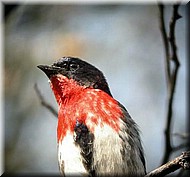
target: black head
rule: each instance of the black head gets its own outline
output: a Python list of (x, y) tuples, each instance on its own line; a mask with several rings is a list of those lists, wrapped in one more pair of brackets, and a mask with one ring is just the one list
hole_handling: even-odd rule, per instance
[(107, 93), (111, 96), (111, 94), (106, 80), (102, 72), (98, 69), (92, 65), (78, 58), (68, 57), (62, 57), (62, 58), (53, 63), (51, 66), (43, 65), (36, 66), (39, 68), (48, 76), (51, 81), (51, 77), (57, 75), (57, 74), (61, 74), (65, 76), (70, 79), (74, 79), (78, 83), (83, 86), (90, 87), (97, 89), (100, 89)]

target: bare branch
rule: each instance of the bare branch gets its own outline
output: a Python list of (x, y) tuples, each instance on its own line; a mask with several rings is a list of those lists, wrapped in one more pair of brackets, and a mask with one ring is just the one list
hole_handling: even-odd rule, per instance
[(171, 49), (172, 55), (170, 56), (171, 58), (169, 59), (171, 59), (177, 64), (175, 65), (179, 65), (180, 64), (178, 58), (177, 53), (177, 49), (175, 35), (175, 29), (176, 21), (182, 17), (182, 16), (178, 14), (178, 12), (179, 4), (177, 4), (173, 6), (173, 13), (170, 23), (169, 38), (169, 40), (171, 45)]
[(162, 4), (158, 4), (159, 12), (159, 19), (160, 29), (164, 45), (165, 53), (165, 63), (166, 61), (165, 65), (166, 69), (165, 68), (166, 73), (167, 83), (171, 82), (170, 81), (171, 76), (170, 76), (171, 71), (169, 62), (170, 58), (170, 53), (169, 48), (170, 50), (169, 46), (168, 39), (166, 31), (166, 29), (164, 21), (164, 5)]
[(42, 105), (43, 106), (47, 108), (56, 118), (58, 117), (58, 113), (57, 112), (52, 106), (51, 104), (50, 106), (50, 104), (46, 102), (41, 93), (39, 89), (38, 88), (37, 83), (35, 83), (34, 88), (36, 92), (36, 93), (38, 96)]
[[(169, 38), (167, 35), (165, 26), (164, 21), (164, 5), (160, 4), (157, 6), (159, 7), (160, 19), (160, 28), (163, 40), (165, 51), (166, 70), (167, 86), (168, 95), (167, 100), (167, 113), (165, 131), (165, 149), (164, 156), (162, 161), (162, 165), (168, 161), (173, 148), (171, 144), (171, 126), (173, 110), (173, 101), (176, 85), (177, 76), (179, 67), (180, 65), (177, 54), (177, 49), (175, 37), (175, 29), (176, 21), (181, 17), (178, 13), (178, 10), (179, 4), (173, 6), (173, 13), (170, 21), (169, 30)], [(172, 60), (174, 63), (174, 67), (172, 71), (171, 69)]]
[(190, 170), (190, 151), (185, 151), (187, 152), (183, 152), (182, 155), (179, 156), (163, 165), (152, 171), (146, 175), (144, 176), (147, 177), (162, 177), (181, 168), (185, 170)]

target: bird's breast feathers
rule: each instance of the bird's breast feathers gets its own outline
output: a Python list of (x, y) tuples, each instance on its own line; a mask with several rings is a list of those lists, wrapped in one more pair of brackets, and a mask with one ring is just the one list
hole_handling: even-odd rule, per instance
[[(59, 156), (60, 168), (64, 169), (64, 173), (88, 174), (105, 175), (114, 174), (118, 175), (127, 174), (136, 174), (139, 169), (141, 173), (145, 172), (140, 157), (141, 147), (135, 146), (141, 141), (137, 138), (133, 138), (131, 132), (134, 132), (134, 136), (138, 136), (138, 131), (136, 128), (135, 124), (125, 111), (121, 107), (117, 101), (104, 92), (93, 89), (93, 91), (90, 90), (86, 90), (85, 95), (78, 95), (77, 102), (73, 99), (61, 108), (59, 112), (58, 129)], [(125, 123), (130, 120), (131, 128)], [(139, 161), (139, 164), (135, 163)]]
[(65, 99), (68, 99), (63, 101), (59, 108), (58, 121), (58, 129), (57, 127), (58, 135), (58, 140), (60, 140), (65, 136), (67, 131), (69, 130), (69, 131), (73, 132), (76, 124), (76, 121), (84, 123), (88, 128), (91, 132), (94, 132), (94, 128), (98, 125), (102, 126), (106, 124), (113, 128), (114, 130), (118, 132), (120, 128), (120, 122), (119, 120), (124, 117), (123, 112), (118, 103), (118, 102), (106, 93), (98, 89), (92, 89), (86, 88), (88, 89), (85, 89), (79, 94), (74, 95), (66, 97)]

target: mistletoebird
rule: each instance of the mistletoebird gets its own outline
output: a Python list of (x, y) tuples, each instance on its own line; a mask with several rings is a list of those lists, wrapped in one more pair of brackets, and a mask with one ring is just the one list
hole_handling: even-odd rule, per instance
[(111, 93), (107, 82), (102, 72), (92, 65), (78, 58), (70, 57), (63, 57), (50, 65), (39, 65), (38, 67), (46, 74), (50, 81), (50, 85), (58, 104), (58, 123), (57, 130), (58, 152), (58, 159), (60, 172), (65, 176), (69, 175), (86, 176), (126, 176), (124, 177), (133, 176), (144, 176), (146, 173), (144, 154), (138, 128), (136, 124), (127, 111), (124, 106), (114, 99)]

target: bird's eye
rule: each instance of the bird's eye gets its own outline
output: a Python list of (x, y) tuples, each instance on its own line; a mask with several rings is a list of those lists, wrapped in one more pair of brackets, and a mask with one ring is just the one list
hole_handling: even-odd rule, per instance
[(65, 62), (61, 65), (62, 68), (67, 69), (68, 68), (68, 64), (69, 63)]
[(70, 71), (68, 70), (73, 71), (74, 71), (78, 69), (79, 68), (79, 64), (73, 62), (65, 61), (61, 61), (54, 63), (53, 66), (59, 67), (67, 71)]
[(75, 63), (71, 63), (70, 66), (70, 70), (73, 71), (78, 69), (79, 67), (79, 65)]
[(63, 68), (65, 69), (68, 68), (68, 63), (67, 62), (63, 62), (59, 61), (60, 62), (55, 62), (53, 65), (53, 66)]

